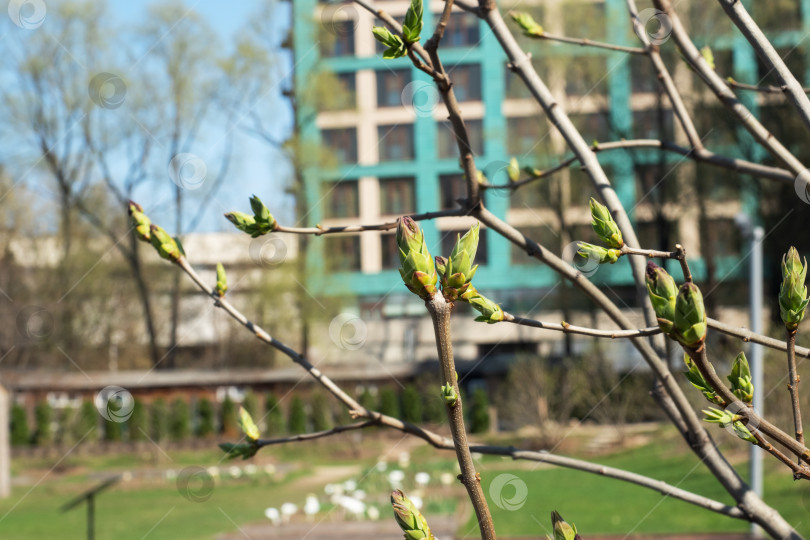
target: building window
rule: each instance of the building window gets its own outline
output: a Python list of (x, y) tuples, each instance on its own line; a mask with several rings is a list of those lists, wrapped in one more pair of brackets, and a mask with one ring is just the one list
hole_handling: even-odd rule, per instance
[(709, 251), (715, 256), (738, 256), (741, 251), (741, 234), (739, 228), (732, 219), (724, 219), (707, 219), (704, 229), (707, 233), (706, 241), (702, 245), (702, 251)]
[[(459, 156), (457, 141), (450, 122), (446, 121), (438, 124), (438, 134), (437, 138), (439, 158), (451, 158)], [(466, 120), (465, 122), (472, 151), (474, 155), (482, 155), (484, 151), (483, 144), (483, 127), (482, 120)]]
[(668, 202), (673, 202), (677, 201), (679, 192), (677, 188), (678, 181), (675, 173), (673, 169), (674, 165), (666, 163), (662, 166), (658, 164), (638, 165), (635, 166), (636, 188), (636, 200), (637, 204), (648, 204), (660, 206)]
[(322, 184), (321, 194), (324, 207), (324, 219), (339, 218), (350, 218), (359, 216), (359, 207), (358, 184), (357, 180), (344, 180), (336, 182), (326, 182)]
[(453, 209), (459, 206), (457, 200), (461, 198), (466, 198), (466, 187), (464, 177), (460, 174), (447, 174), (439, 176), (440, 192), (440, 196), (442, 209)]
[(636, 225), (636, 231), (639, 243), (644, 249), (668, 249), (672, 238), (677, 236), (677, 222), (664, 220), (660, 221), (654, 221), (638, 222)]
[[(566, 93), (570, 96), (606, 97), (607, 93), (607, 79), (604, 74), (606, 73), (604, 56), (578, 56), (577, 57), (560, 59), (564, 61), (564, 79), (566, 83)], [(644, 58), (650, 63), (648, 58)]]
[(411, 82), (411, 69), (399, 69), (395, 70), (384, 70), (376, 72), (377, 92), (377, 107), (389, 107), (400, 106), (402, 103), (402, 92), (406, 85)]
[(356, 163), (357, 159), (357, 133), (356, 128), (338, 128), (334, 129), (324, 129), (321, 133), (324, 145), (328, 149), (335, 154), (335, 156), (340, 163)]
[(384, 125), (378, 126), (378, 135), (379, 161), (393, 161), (412, 160), (414, 156), (413, 131), (413, 125), (407, 124), (405, 125)]
[(324, 22), (318, 37), (319, 38), (320, 54), (324, 57), (338, 57), (353, 56), (355, 53), (355, 43), (354, 36), (356, 23), (353, 19), (341, 20), (334, 20), (339, 11), (339, 7), (326, 6), (321, 16)]
[[(573, 167), (569, 169), (570, 173), (570, 183), (569, 187), (570, 197), (570, 204), (573, 206), (588, 206), (590, 197), (595, 197), (599, 199), (592, 181), (588, 174), (578, 167)], [(607, 177), (614, 178), (614, 171), (610, 166), (603, 163), (602, 167)]]
[(609, 18), (607, 17), (604, 3), (595, 3), (588, 0), (583, 1), (574, 1), (566, 2), (562, 11), (563, 34), (567, 36), (600, 40), (606, 40), (606, 27), (605, 23)]
[(379, 180), (380, 186), (380, 207), (382, 215), (405, 215), (415, 213), (415, 179), (412, 177), (397, 177), (395, 178), (382, 178)]
[[(441, 239), (441, 254), (445, 257), (449, 257), (460, 235), (463, 236), (470, 228), (462, 229), (444, 230), (440, 231)], [(482, 228), (479, 230), (479, 242), (477, 251), (474, 260), (474, 264), (487, 265), (487, 230)]]
[(472, 101), (480, 101), (482, 96), (481, 87), (481, 66), (477, 64), (461, 65), (455, 67), (448, 73), (451, 79), (456, 98), (459, 102)]
[(509, 154), (522, 157), (535, 156), (542, 155), (546, 156), (551, 154), (551, 139), (548, 132), (546, 121), (540, 117), (513, 117), (507, 119), (507, 150)]
[[(532, 95), (528, 87), (518, 74), (509, 69), (504, 69), (505, 79), (505, 89), (506, 97), (510, 99), (521, 99), (532, 98)], [(542, 80), (547, 81), (550, 79), (549, 61), (534, 59), (532, 65)]]
[(399, 248), (396, 242), (396, 233), (384, 233), (380, 235), (381, 247), (381, 266), (383, 270), (397, 269), (400, 265), (399, 254)]
[(510, 193), (501, 190), (497, 195), (504, 196), (509, 195), (510, 208), (516, 209), (531, 208), (544, 208), (553, 207), (558, 204), (559, 196), (559, 183), (564, 179), (560, 175), (545, 177), (531, 182)]
[(360, 240), (358, 235), (352, 236), (329, 236), (324, 239), (324, 257), (326, 265), (329, 271), (336, 272), (344, 272), (359, 271), (361, 267), (360, 262)]
[(478, 18), (471, 14), (459, 12), (453, 12), (450, 17), (442, 43), (442, 47), (465, 47), (478, 45), (479, 40), (479, 25)]
[(609, 125), (609, 119), (607, 111), (598, 113), (582, 114), (571, 114), (570, 119), (580, 133), (588, 140), (606, 141), (615, 138)]
[(329, 90), (323, 93), (324, 99), (321, 104), (321, 109), (327, 111), (348, 110), (356, 108), (356, 80), (355, 73), (345, 73), (333, 74), (329, 73), (327, 76), (318, 80), (318, 84), (326, 84)]
[(674, 133), (673, 118), (672, 111), (668, 109), (648, 109), (648, 110), (633, 111), (633, 130), (636, 137), (643, 139), (657, 139), (672, 140)]
[[(518, 231), (525, 236), (530, 239), (555, 253), (559, 251), (561, 239), (559, 232), (554, 230), (551, 226), (537, 225), (522, 227), (517, 227)], [(511, 247), (510, 255), (511, 263), (517, 265), (535, 263), (539, 263), (538, 259), (532, 256), (528, 255), (527, 251), (514, 244), (510, 243)]]

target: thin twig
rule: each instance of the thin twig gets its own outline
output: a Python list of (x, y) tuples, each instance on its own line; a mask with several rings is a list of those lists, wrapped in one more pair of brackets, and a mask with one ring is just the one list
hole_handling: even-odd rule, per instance
[(655, 335), (661, 333), (661, 329), (658, 326), (640, 329), (620, 330), (602, 330), (572, 325), (564, 321), (561, 323), (550, 323), (516, 316), (504, 311), (504, 321), (520, 325), (537, 328), (587, 336), (613, 339), (622, 338), (631, 338)]
[(795, 438), (800, 444), (804, 445), (804, 440), (798, 387), (800, 379), (797, 373), (797, 369), (795, 355), (795, 343), (797, 331), (787, 329), (787, 356), (789, 377), (788, 388), (791, 398), (794, 423)]
[(434, 332), (439, 360), (442, 382), (452, 386), (456, 397), (455, 402), (446, 404), (450, 428), (461, 473), (459, 479), (466, 489), (476, 514), (482, 540), (492, 540), (496, 538), (493, 521), (482, 489), (480, 476), (475, 469), (465, 429), (461, 395), (458, 385), (458, 377), (454, 362), (450, 329), (450, 321), (453, 304), (446, 301), (442, 293), (435, 293), (431, 299), (425, 302), (427, 308), (433, 322)]
[[(337, 226), (323, 226), (319, 224), (315, 227), (288, 227), (277, 225), (273, 232), (320, 236), (328, 234), (351, 233), (357, 233), (365, 231), (381, 231), (395, 229), (397, 226), (397, 220), (377, 224)], [(419, 221), (435, 219), (441, 217), (455, 217), (467, 215), (467, 212), (461, 208), (456, 209), (423, 213), (410, 216), (414, 221)]]
[[(795, 176), (785, 169), (763, 165), (757, 163), (716, 154), (706, 149), (692, 149), (667, 141), (655, 139), (628, 139), (619, 141), (603, 142), (596, 142), (591, 145), (591, 151), (596, 152), (638, 148), (654, 148), (674, 153), (691, 159), (695, 161), (762, 178), (781, 181), (792, 184), (795, 180)], [(500, 189), (514, 190), (542, 178), (546, 178), (564, 169), (578, 161), (577, 157), (573, 156), (547, 169), (533, 171), (530, 177), (518, 181), (505, 184), (482, 184), (482, 189)]]
[(748, 12), (742, 2), (738, 0), (718, 0), (728, 16), (739, 29), (754, 49), (761, 60), (770, 68), (769, 72), (775, 73), (776, 77), (784, 88), (784, 93), (801, 117), (806, 127), (810, 129), (810, 101), (802, 86), (789, 69), (780, 55)]
[(634, 0), (626, 0), (634, 31), (644, 46), (656, 72), (657, 78), (670, 100), (675, 115), (684, 131), (691, 146), (698, 151), (704, 148), (703, 143), (692, 118), (673, 79), (660, 54), (659, 45), (651, 43), (646, 29), (642, 23)]
[[(770, 337), (755, 333), (748, 329), (731, 326), (715, 319), (707, 318), (707, 325), (712, 328), (722, 333), (739, 338), (743, 341), (759, 344), (783, 352), (787, 352), (787, 343)], [(802, 347), (794, 347), (794, 353), (804, 358), (810, 358), (810, 349)]]
[(685, 282), (692, 282), (693, 280), (691, 272), (688, 265), (685, 248), (680, 244), (676, 244), (676, 258), (680, 263)]
[[(739, 399), (723, 382), (719, 377), (707, 357), (705, 345), (701, 344), (698, 348), (683, 347), (698, 368), (704, 378), (725, 402), (727, 407), (733, 406), (734, 413), (743, 418), (742, 422), (751, 428), (760, 430), (783, 446), (806, 463), (810, 464), (810, 450), (783, 431), (762, 417), (753, 409)], [(755, 389), (755, 391), (762, 391), (762, 389)]]
[[(786, 86), (764, 85), (755, 85), (738, 82), (731, 77), (727, 77), (726, 82), (732, 87), (741, 90), (752, 91), (761, 93), (780, 94), (780, 95), (784, 94), (786, 90)], [(801, 89), (806, 93), (810, 93), (810, 88), (804, 87)]]
[(646, 55), (647, 51), (643, 48), (626, 46), (591, 40), (587, 38), (576, 38), (549, 33), (544, 30), (541, 32), (524, 32), (525, 36), (539, 40), (541, 39), (558, 42), (577, 45), (584, 47), (590, 47), (622, 52), (633, 54)]
[(684, 27), (670, 0), (653, 0), (656, 8), (663, 12), (670, 24), (672, 31), (671, 35), (682, 52), (685, 59), (718, 98), (722, 104), (732, 112), (747, 131), (753, 136), (755, 140), (775, 157), (787, 166), (797, 183), (796, 189), (810, 189), (810, 171), (770, 132), (736, 96), (727, 84), (708, 63), (694, 44)]
[(675, 259), (679, 256), (678, 252), (672, 252), (656, 250), (633, 248), (630, 247), (625, 244), (620, 250), (620, 255), (634, 255), (643, 256), (647, 258), (652, 258)]
[(757, 441), (757, 445), (769, 453), (793, 471), (794, 479), (797, 480), (802, 478), (806, 479), (810, 478), (810, 470), (806, 467), (801, 466), (801, 464), (795, 462), (765, 439), (757, 430), (751, 430), (752, 434)]
[[(219, 297), (215, 290), (207, 286), (186, 259), (182, 258), (177, 264), (188, 275), (201, 291), (211, 297), (216, 305), (254, 334), (258, 339), (275, 348), (303, 367), (319, 383), (345, 405), (354, 416), (369, 418), (369, 422), (362, 422), (348, 426), (343, 426), (342, 430), (353, 429), (360, 429), (360, 424), (378, 425), (397, 430), (418, 437), (437, 449), (454, 450), (455, 446), (452, 440), (419, 426), (362, 407), (335, 383), (307, 362), (302, 363), (303, 357), (298, 353), (272, 337), (260, 327), (254, 324), (224, 298)], [(512, 447), (505, 447), (477, 444), (470, 444), (470, 450), (481, 454), (508, 456), (513, 458), (542, 462), (595, 474), (635, 484), (723, 515), (737, 519), (748, 520), (749, 516), (739, 507), (731, 506), (648, 477), (635, 473), (546, 452), (539, 452), (523, 450)], [(277, 439), (278, 443), (291, 442), (296, 437), (288, 437), (283, 439)], [(329, 435), (338, 433), (338, 427), (328, 431)], [(276, 444), (271, 439), (262, 442)], [(327, 432), (320, 432), (320, 436), (327, 436)]]
[(313, 440), (338, 434), (349, 431), (356, 430), (379, 425), (379, 422), (375, 420), (366, 420), (368, 421), (359, 422), (352, 424), (335, 426), (334, 428), (317, 432), (301, 434), (285, 437), (273, 439), (260, 439), (256, 441), (256, 445), (260, 448), (268, 446), (293, 442), (300, 442)]

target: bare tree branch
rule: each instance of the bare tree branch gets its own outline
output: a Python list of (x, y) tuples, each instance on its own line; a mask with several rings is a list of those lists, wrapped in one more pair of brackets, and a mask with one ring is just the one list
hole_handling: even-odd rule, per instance
[(728, 16), (739, 29), (766, 65), (770, 66), (771, 71), (775, 73), (788, 99), (795, 107), (807, 128), (810, 128), (810, 98), (806, 95), (805, 90), (788, 68), (776, 50), (750, 15), (741, 1), (737, 0), (718, 0)]

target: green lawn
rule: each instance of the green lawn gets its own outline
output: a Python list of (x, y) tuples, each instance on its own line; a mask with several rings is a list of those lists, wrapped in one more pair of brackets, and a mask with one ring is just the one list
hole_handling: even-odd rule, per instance
[[(347, 438), (266, 449), (261, 456), (295, 467), (292, 473), (278, 477), (259, 475), (253, 478), (223, 479), (217, 483), (209, 500), (202, 502), (189, 501), (179, 493), (174, 481), (120, 484), (97, 498), (97, 538), (180, 539), (212, 538), (222, 532), (237, 530), (236, 524), (264, 521), (263, 510), (289, 500), (301, 504), (308, 492), (320, 493), (323, 479), (308, 481), (304, 469), (315, 466), (363, 465), (362, 471), (357, 477), (370, 497), (383, 501), (388, 491), (385, 475), (371, 469), (379, 457), (387, 454), (391, 462), (402, 449), (391, 450), (393, 440), (371, 435), (358, 446)], [(527, 487), (525, 503), (516, 511), (503, 508), (515, 496), (514, 483), (503, 488), (500, 501), (490, 501), (499, 537), (519, 536), (540, 538), (548, 531), (550, 510), (557, 510), (585, 535), (599, 533), (710, 532), (747, 530), (747, 523), (719, 516), (633, 485), (580, 472), (486, 456), (478, 462), (488, 498), (491, 482), (502, 474), (512, 474)], [(29, 539), (53, 538), (78, 539), (85, 536), (85, 513), (82, 507), (63, 514), (58, 508), (76, 494), (97, 483), (99, 471), (143, 470), (157, 467), (148, 456), (124, 455), (97, 457), (68, 457), (58, 471), (45, 475), (52, 464), (44, 460), (15, 459), (13, 470), (40, 484), (16, 487), (11, 499), (0, 502), (0, 538)], [(731, 501), (673, 432), (664, 432), (658, 443), (593, 459), (598, 462), (646, 474), (723, 501)], [(810, 537), (810, 484), (793, 482), (788, 472), (767, 460), (766, 499), (804, 534)], [(417, 470), (429, 471), (434, 479), (442, 472), (455, 470), (454, 455), (421, 446), (413, 452), (409, 474)], [(190, 465), (215, 466), (222, 457), (217, 451), (171, 452), (171, 462), (165, 460), (158, 466), (179, 469)], [(426, 514), (452, 511), (453, 504), (429, 499)], [(458, 531), (469, 538), (476, 537), (473, 519)], [(732, 440), (735, 449), (745, 449)]]
[[(748, 524), (739, 520), (734, 520), (634, 485), (585, 473), (542, 465), (534, 467), (508, 460), (485, 459), (480, 467), (484, 481), (484, 487), (499, 534), (505, 536), (541, 536), (548, 532), (551, 510), (558, 510), (567, 521), (576, 524), (582, 535), (601, 533), (612, 534), (694, 532), (728, 532), (748, 530)], [(670, 435), (661, 443), (601, 457), (593, 461), (647, 475), (691, 491), (731, 504), (731, 499), (691, 452), (686, 452), (684, 444)], [(794, 483), (789, 472), (766, 457), (765, 499), (805, 536), (810, 536), (810, 483)], [(527, 485), (525, 505), (516, 510), (509, 510), (509, 503), (517, 494), (513, 485), (507, 485), (500, 494), (504, 502), (499, 505), (490, 497), (490, 483), (502, 473), (512, 474)], [(472, 517), (460, 533), (473, 538), (477, 532), (475, 521)], [(747, 461), (736, 466), (743, 475), (747, 476)]]

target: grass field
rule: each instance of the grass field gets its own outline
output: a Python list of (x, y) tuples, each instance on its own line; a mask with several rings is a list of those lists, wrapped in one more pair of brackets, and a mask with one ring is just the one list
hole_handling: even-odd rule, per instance
[[(387, 452), (387, 462), (396, 461), (398, 440), (367, 437), (358, 451), (356, 442), (340, 439), (268, 449), (260, 459), (284, 464), (285, 474), (223, 479), (217, 483), (209, 499), (199, 503), (181, 496), (174, 480), (122, 483), (97, 498), (97, 538), (138, 539), (214, 538), (218, 533), (237, 530), (237, 525), (264, 521), (263, 510), (289, 500), (301, 504), (307, 493), (321, 493), (324, 483), (349, 477), (360, 478), (372, 499), (383, 501), (387, 490), (382, 476), (367, 472)], [(499, 536), (542, 537), (547, 531), (550, 511), (556, 509), (585, 534), (607, 533), (710, 532), (746, 530), (748, 524), (713, 514), (636, 486), (584, 473), (485, 456), (478, 462), (488, 496), (491, 482), (502, 474), (511, 474), (526, 485), (525, 502), (513, 483), (504, 487), (499, 500), (490, 502)], [(67, 458), (57, 471), (48, 473), (51, 464), (42, 460), (16, 459), (13, 471), (32, 479), (29, 485), (15, 487), (12, 499), (0, 502), (0, 539), (85, 538), (85, 511), (79, 508), (63, 514), (58, 508), (72, 497), (97, 482), (99, 471), (137, 470), (172, 467), (178, 470), (190, 465), (208, 466), (217, 464), (222, 456), (213, 450), (202, 452), (176, 452), (157, 467), (148, 458), (129, 455)], [(731, 501), (673, 433), (665, 432), (652, 444), (591, 459), (609, 465), (644, 473), (681, 487), (727, 502)], [(810, 485), (794, 483), (786, 470), (775, 467), (766, 469), (766, 499), (805, 535), (810, 535)], [(454, 470), (452, 453), (438, 453), (423, 445), (413, 450), (410, 471), (427, 470), (435, 479), (440, 471)], [(468, 537), (476, 537), (473, 519), (458, 531)], [(318, 467), (316, 479), (306, 472)], [(516, 503), (520, 508), (509, 510), (509, 502)]]

